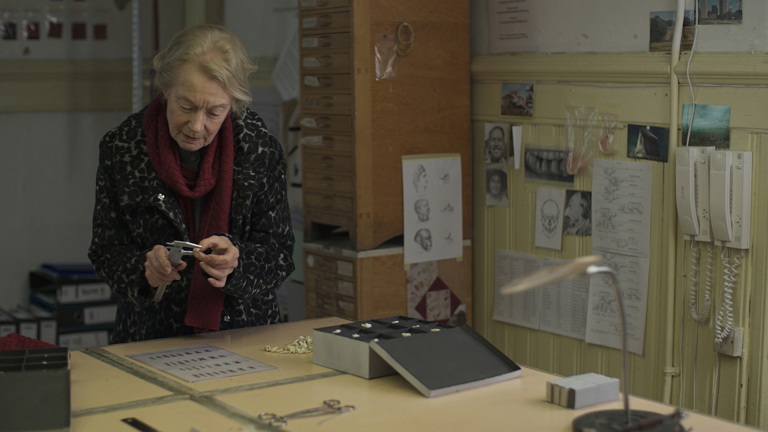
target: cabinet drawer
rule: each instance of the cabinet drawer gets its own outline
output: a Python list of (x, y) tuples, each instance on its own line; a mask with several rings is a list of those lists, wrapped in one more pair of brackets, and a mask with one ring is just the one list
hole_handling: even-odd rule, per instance
[(352, 114), (353, 97), (350, 95), (334, 95), (312, 94), (303, 93), (301, 96), (302, 105), (301, 107), (304, 112), (331, 113), (332, 114)]
[(300, 122), (303, 131), (309, 134), (314, 133), (320, 133), (328, 131), (339, 132), (352, 132), (352, 117), (348, 115), (315, 115), (307, 113), (306, 115), (302, 115), (302, 118)]
[(331, 194), (313, 193), (306, 193), (304, 197), (304, 206), (307, 211), (321, 211), (343, 213), (351, 213), (354, 211), (354, 207), (352, 198), (342, 197)]
[(350, 33), (333, 33), (331, 34), (303, 35), (300, 39), (300, 47), (303, 52), (308, 52), (316, 50), (349, 50), (351, 46), (351, 38)]
[(311, 274), (310, 277), (309, 282), (316, 292), (324, 292), (330, 294), (337, 294), (352, 298), (356, 298), (356, 294), (353, 282), (337, 278), (331, 275), (315, 274)]
[(337, 275), (349, 277), (354, 277), (354, 263), (351, 261), (317, 254), (305, 251), (305, 263), (309, 273), (313, 275), (317, 274), (317, 271), (329, 273), (335, 277)]
[(316, 296), (316, 308), (319, 315), (324, 316), (336, 316), (356, 320), (357, 316), (356, 306), (354, 299), (339, 295), (322, 291), (317, 291)]
[(301, 92), (339, 93), (351, 93), (352, 87), (352, 83), (351, 74), (307, 74), (302, 76), (301, 88)]
[(349, 7), (351, 0), (300, 0), (299, 6), (301, 11), (310, 10), (320, 10), (328, 8), (343, 7)]
[(351, 71), (351, 57), (349, 53), (310, 53), (301, 55), (301, 73), (347, 73)]
[(306, 170), (319, 171), (324, 171), (330, 174), (337, 174), (342, 173), (351, 174), (353, 167), (353, 162), (352, 157), (317, 153), (307, 151), (302, 154), (302, 164)]
[(329, 174), (323, 174), (311, 172), (305, 172), (303, 176), (303, 185), (306, 190), (318, 190), (324, 193), (330, 193), (353, 194), (353, 183), (351, 177), (347, 177)]
[(354, 146), (352, 136), (316, 135), (304, 135), (304, 133), (300, 141), (302, 145), (308, 151), (312, 151), (311, 149), (341, 153), (352, 156)]
[(302, 14), (300, 21), (300, 30), (303, 31), (326, 30), (331, 29), (349, 29), (350, 25), (350, 12), (338, 12), (336, 13), (318, 13)]

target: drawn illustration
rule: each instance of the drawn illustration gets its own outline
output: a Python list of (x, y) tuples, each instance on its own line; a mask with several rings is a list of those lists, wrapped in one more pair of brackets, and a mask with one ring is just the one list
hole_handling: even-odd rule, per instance
[(413, 173), (413, 184), (414, 188), (417, 193), (421, 194), (425, 193), (427, 188), (428, 182), (426, 168), (422, 165), (418, 165)]
[(452, 234), (448, 229), (444, 229), (441, 233), (443, 241), (443, 244), (452, 244), (454, 240), (452, 236)]
[(414, 209), (417, 215), (419, 222), (425, 222), (429, 220), (430, 207), (427, 199), (422, 198), (415, 201)]
[(414, 237), (415, 243), (419, 245), (424, 251), (430, 251), (432, 247), (432, 239), (430, 229), (422, 228), (417, 231)]
[(453, 205), (448, 201), (447, 200), (443, 200), (439, 208), (441, 213), (453, 213), (454, 209)]
[(557, 232), (557, 228), (559, 224), (560, 212), (560, 207), (553, 199), (547, 199), (541, 207), (540, 212), (540, 219), (543, 232), (548, 239), (553, 238)]

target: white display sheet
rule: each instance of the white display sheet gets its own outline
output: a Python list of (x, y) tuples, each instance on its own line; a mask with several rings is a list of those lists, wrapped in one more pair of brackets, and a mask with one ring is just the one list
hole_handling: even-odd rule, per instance
[(462, 257), (463, 252), (461, 158), (460, 154), (430, 154), (402, 156), (404, 240), (404, 263), (415, 263)]
[(596, 159), (594, 165), (592, 184), (592, 235), (593, 249), (636, 256), (650, 257), (650, 236), (652, 177), (652, 164), (644, 162), (626, 162)]
[(127, 355), (127, 357), (191, 383), (267, 371), (277, 369), (277, 367), (260, 362), (212, 345), (207, 344), (138, 354)]
[[(583, 276), (568, 279), (542, 287), (540, 330), (574, 338), (584, 340), (586, 332), (586, 323), (589, 288), (589, 277)], [(560, 264), (568, 261), (550, 258), (545, 258), (544, 267)]]
[(522, 253), (504, 250), (499, 250), (496, 254), (495, 277), (495, 298), (493, 319), (499, 321), (534, 329), (539, 329), (539, 314), (542, 294), (542, 290), (538, 289), (507, 295), (501, 295), (499, 291), (507, 283), (540, 269), (542, 264), (536, 256)]
[[(604, 259), (604, 264), (614, 269), (617, 275), (619, 287), (624, 305), (627, 324), (628, 351), (639, 355), (643, 354), (644, 333), (646, 317), (648, 282), (650, 261), (646, 258), (618, 255), (594, 251), (594, 255), (602, 255)], [(598, 275), (590, 278), (589, 299), (586, 335), (586, 342), (621, 349), (621, 336), (618, 306), (611, 279), (609, 275)]]
[(538, 44), (536, 24), (535, 0), (517, 0), (512, 2), (501, 0), (488, 0), (489, 38), (489, 52), (494, 53), (534, 51), (538, 51)]

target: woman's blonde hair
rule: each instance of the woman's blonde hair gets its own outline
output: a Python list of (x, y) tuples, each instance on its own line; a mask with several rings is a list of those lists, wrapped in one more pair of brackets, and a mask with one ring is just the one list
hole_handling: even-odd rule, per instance
[(179, 70), (188, 63), (194, 62), (205, 75), (221, 84), (233, 99), (232, 112), (239, 116), (251, 101), (250, 84), (248, 76), (258, 68), (251, 62), (241, 41), (230, 31), (222, 26), (212, 25), (199, 25), (182, 30), (175, 35), (165, 50), (160, 52), (154, 57), (153, 64), (155, 71), (154, 84), (157, 89), (165, 93), (175, 85)]

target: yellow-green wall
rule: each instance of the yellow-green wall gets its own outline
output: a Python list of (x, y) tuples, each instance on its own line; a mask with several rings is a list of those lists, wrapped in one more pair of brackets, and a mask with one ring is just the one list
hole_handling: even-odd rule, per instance
[[(617, 377), (622, 373), (620, 351), (541, 331), (527, 329), (493, 320), (494, 292), (494, 256), (498, 250), (511, 250), (546, 257), (569, 259), (592, 253), (591, 237), (564, 236), (561, 251), (534, 247), (534, 210), (536, 188), (542, 185), (524, 180), (523, 169), (509, 171), (509, 208), (485, 206), (483, 148), (484, 122), (505, 122), (523, 125), (522, 148), (566, 148), (564, 137), (566, 107), (596, 107), (600, 112), (618, 115), (621, 122), (613, 140), (619, 155), (598, 157), (622, 161), (634, 160), (626, 157), (627, 123), (667, 127), (679, 135), (681, 106), (692, 102), (686, 83), (686, 56), (673, 67), (669, 53), (634, 54), (534, 54), (474, 56), (472, 67), (472, 103), (474, 154), (474, 280), (475, 324), (478, 330), (514, 360), (522, 364), (563, 375), (593, 371)], [(766, 270), (768, 173), (764, 168), (768, 163), (768, 135), (768, 70), (765, 53), (711, 54), (696, 53), (689, 71), (697, 104), (731, 105), (731, 150), (753, 151), (752, 235), (750, 248), (741, 260), (735, 297), (735, 325), (745, 328), (745, 353), (740, 359), (720, 355), (719, 360), (713, 349), (713, 319), (697, 327), (688, 314), (687, 284), (681, 282), (683, 248), (691, 246), (678, 230), (674, 197), (674, 148), (669, 148), (669, 163), (635, 160), (652, 165), (651, 255), (643, 355), (630, 355), (631, 393), (678, 405), (682, 393), (682, 407), (700, 411), (711, 413), (713, 377), (719, 373), (715, 415), (765, 428), (768, 424), (762, 415), (765, 359), (764, 329)], [(499, 108), (502, 82), (535, 83), (534, 117), (500, 117)], [(714, 247), (713, 304), (718, 304), (724, 269), (720, 261), (721, 247)], [(591, 190), (591, 169), (567, 188)], [(671, 79), (680, 80), (680, 86), (670, 86)], [(679, 142), (679, 137), (672, 137), (671, 146)], [(706, 256), (707, 245), (702, 245), (702, 256)]]

